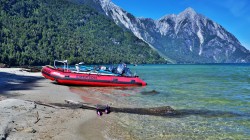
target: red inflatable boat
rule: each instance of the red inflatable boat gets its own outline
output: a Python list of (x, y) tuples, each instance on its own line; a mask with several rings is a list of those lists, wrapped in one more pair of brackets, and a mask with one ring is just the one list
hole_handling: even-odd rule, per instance
[[(61, 61), (55, 60), (54, 64), (54, 68), (53, 66), (44, 66), (41, 71), (43, 76), (46, 78), (56, 82), (60, 84), (67, 85), (88, 86), (146, 86), (147, 84), (137, 76), (124, 76), (124, 74), (115, 73), (111, 72), (105, 72), (105, 73), (100, 70), (88, 70), (83, 71), (79, 70), (79, 66), (75, 68), (77, 69), (69, 70), (67, 60), (63, 61)], [(64, 66), (63, 68), (57, 68), (55, 64), (57, 63), (55, 62), (61, 62), (65, 65)]]

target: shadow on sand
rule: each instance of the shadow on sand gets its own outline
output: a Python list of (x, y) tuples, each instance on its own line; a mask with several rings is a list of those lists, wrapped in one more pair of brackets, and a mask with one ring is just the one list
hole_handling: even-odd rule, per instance
[[(11, 97), (16, 96), (18, 96), (13, 94), (11, 95), (8, 94), (8, 91), (23, 90), (27, 90), (31, 89), (35, 86), (35, 82), (38, 80), (43, 79), (43, 77), (29, 76), (18, 75), (10, 73), (2, 72), (0, 72), (0, 96)], [(26, 83), (30, 83), (29, 86), (23, 85)]]

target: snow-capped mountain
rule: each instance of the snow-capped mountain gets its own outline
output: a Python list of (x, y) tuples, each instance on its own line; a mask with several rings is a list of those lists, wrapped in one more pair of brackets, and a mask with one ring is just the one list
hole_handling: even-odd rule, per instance
[(110, 1), (112, 0), (81, 0), (92, 4), (88, 4), (96, 9), (106, 15), (110, 18), (117, 24), (133, 32), (134, 35), (148, 43), (151, 47), (155, 49), (165, 58), (171, 62), (176, 63), (235, 63), (250, 62), (250, 51), (243, 47), (239, 41), (232, 34), (227, 31), (220, 25), (216, 23), (202, 15), (197, 13), (191, 8), (187, 8), (182, 12), (177, 15), (173, 14), (165, 16), (157, 20), (155, 20), (148, 18), (137, 18), (132, 15)]

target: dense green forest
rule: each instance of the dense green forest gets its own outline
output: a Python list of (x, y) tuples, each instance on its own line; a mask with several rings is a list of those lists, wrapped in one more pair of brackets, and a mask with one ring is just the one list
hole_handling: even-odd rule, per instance
[(84, 5), (75, 4), (65, 0), (0, 0), (0, 62), (13, 66), (16, 65), (39, 65), (52, 64), (55, 59), (68, 59), (72, 64), (83, 61), (87, 64), (99, 64), (118, 63), (122, 62), (129, 63), (165, 63), (164, 59), (161, 58), (157, 52), (152, 49), (145, 43), (136, 37), (130, 32), (122, 29), (103, 15)]

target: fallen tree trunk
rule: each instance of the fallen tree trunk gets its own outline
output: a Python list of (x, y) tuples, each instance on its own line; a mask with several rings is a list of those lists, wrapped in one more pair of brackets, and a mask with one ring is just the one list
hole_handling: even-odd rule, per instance
[[(110, 107), (110, 111), (112, 112), (123, 113), (135, 114), (144, 115), (163, 116), (172, 116), (176, 114), (177, 113), (174, 109), (169, 106), (163, 106), (161, 107), (143, 108), (126, 108)], [(93, 110), (99, 108), (103, 109), (108, 106), (106, 105), (93, 105), (86, 103), (78, 102), (70, 100), (65, 100), (66, 103), (76, 106), (80, 108), (87, 109), (91, 109)]]
[(30, 102), (34, 102), (36, 104), (49, 107), (57, 109), (67, 109), (64, 107), (62, 107), (50, 104), (41, 102), (42, 101), (38, 101), (24, 100)]

